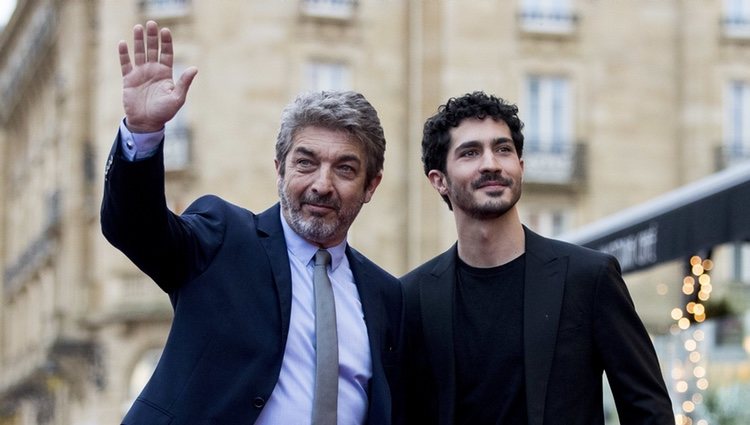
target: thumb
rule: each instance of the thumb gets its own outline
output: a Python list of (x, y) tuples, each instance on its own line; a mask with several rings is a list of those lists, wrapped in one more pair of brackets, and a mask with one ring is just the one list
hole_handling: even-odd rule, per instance
[(191, 66), (184, 71), (175, 85), (175, 89), (180, 99), (185, 99), (188, 91), (194, 79), (198, 72), (198, 68)]

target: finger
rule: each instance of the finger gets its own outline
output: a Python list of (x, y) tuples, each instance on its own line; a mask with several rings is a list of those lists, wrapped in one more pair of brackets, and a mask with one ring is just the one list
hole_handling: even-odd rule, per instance
[(171, 68), (173, 65), (173, 49), (171, 33), (169, 29), (163, 28), (160, 33), (161, 37), (161, 53), (159, 59), (160, 63)]
[(142, 65), (145, 61), (144, 30), (142, 25), (139, 24), (133, 27), (134, 48), (134, 62), (135, 66)]
[(175, 86), (175, 91), (177, 96), (183, 101), (186, 99), (187, 93), (198, 71), (196, 67), (192, 66), (187, 68), (180, 77)]
[(122, 39), (118, 44), (118, 50), (122, 76), (124, 76), (132, 71), (132, 65), (130, 59), (127, 43)]
[(159, 38), (158, 25), (153, 21), (148, 21), (146, 25), (146, 60), (149, 62), (155, 62), (158, 60)]

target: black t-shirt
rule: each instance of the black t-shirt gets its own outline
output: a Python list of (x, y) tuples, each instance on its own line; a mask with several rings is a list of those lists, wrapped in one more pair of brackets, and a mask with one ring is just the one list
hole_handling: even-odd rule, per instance
[(464, 263), (459, 259), (457, 265), (457, 281), (454, 325), (455, 329), (456, 389), (456, 424), (486, 425), (513, 424), (527, 424), (523, 346), (523, 299), (525, 254), (508, 263), (494, 268), (475, 268)]

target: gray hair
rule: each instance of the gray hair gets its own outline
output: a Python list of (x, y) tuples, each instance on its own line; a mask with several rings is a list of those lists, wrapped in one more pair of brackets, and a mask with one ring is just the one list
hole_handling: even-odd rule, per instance
[(351, 91), (324, 91), (322, 92), (310, 92), (301, 94), (291, 103), (284, 108), (281, 118), (281, 122), (276, 144), (276, 160), (280, 163), (279, 173), (283, 178), (286, 158), (291, 148), (294, 136), (305, 127), (314, 126), (336, 131), (344, 131), (358, 141), (365, 150), (366, 158), (366, 180), (367, 184), (381, 172), (383, 168), (385, 147), (385, 136), (377, 112), (362, 94)]

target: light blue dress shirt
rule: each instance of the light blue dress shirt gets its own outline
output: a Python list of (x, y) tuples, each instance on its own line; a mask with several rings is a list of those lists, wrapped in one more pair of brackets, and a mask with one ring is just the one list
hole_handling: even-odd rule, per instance
[[(313, 272), (314, 256), (318, 248), (301, 237), (291, 229), (282, 214), (280, 218), (287, 247), (292, 280), (292, 298), (290, 326), (279, 378), (255, 425), (273, 425), (286, 424), (303, 425), (311, 422), (315, 369), (315, 348)], [(367, 416), (368, 400), (368, 386), (372, 373), (372, 362), (368, 335), (359, 294), (345, 252), (347, 241), (328, 249), (333, 259), (328, 270), (333, 289), (336, 311), (339, 353), (338, 425), (364, 424)], [(164, 137), (164, 129), (151, 133), (133, 133), (128, 130), (123, 119), (120, 125), (121, 145), (125, 157), (131, 161), (147, 158), (155, 153)], [(249, 410), (252, 401), (248, 400)]]

